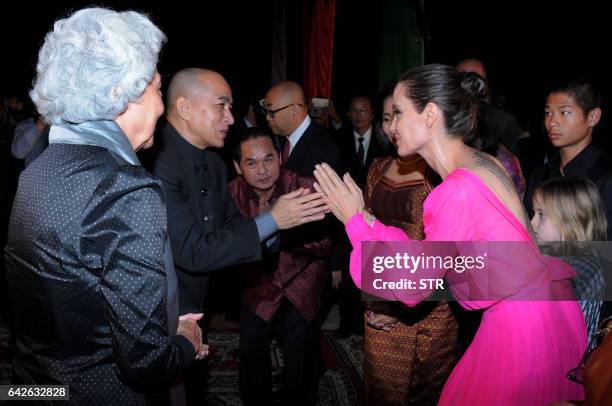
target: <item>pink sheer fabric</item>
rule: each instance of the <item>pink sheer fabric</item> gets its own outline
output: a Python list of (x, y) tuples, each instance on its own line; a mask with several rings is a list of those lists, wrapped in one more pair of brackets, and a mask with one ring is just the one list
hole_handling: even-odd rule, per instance
[[(584, 399), (583, 387), (566, 379), (566, 373), (577, 365), (586, 347), (586, 327), (579, 305), (575, 300), (563, 301), (525, 300), (526, 291), (554, 286), (560, 291), (571, 291), (568, 280), (576, 273), (561, 262), (542, 257), (534, 244), (533, 248), (519, 258), (508, 254), (510, 266), (498, 272), (496, 282), (517, 281), (516, 277), (504, 279), (504, 274), (516, 272), (523, 283), (500, 287), (504, 294), (496, 300), (471, 300), (461, 287), (461, 280), (452, 272), (437, 277), (445, 276), (452, 292), (464, 308), (471, 309), (485, 309), (480, 327), (471, 345), (453, 371), (444, 387), (439, 405), (543, 405), (569, 399)], [(465, 169), (456, 169), (429, 195), (424, 205), (424, 218), (426, 241), (531, 241), (530, 235), (519, 221), (476, 175)], [(354, 282), (361, 288), (361, 241), (405, 241), (409, 238), (399, 229), (385, 226), (377, 220), (371, 228), (360, 215), (355, 215), (347, 224), (346, 229), (353, 246), (350, 269)], [(395, 296), (409, 306), (425, 299), (429, 293), (420, 291), (402, 291)], [(476, 278), (483, 274), (474, 273), (469, 277)]]

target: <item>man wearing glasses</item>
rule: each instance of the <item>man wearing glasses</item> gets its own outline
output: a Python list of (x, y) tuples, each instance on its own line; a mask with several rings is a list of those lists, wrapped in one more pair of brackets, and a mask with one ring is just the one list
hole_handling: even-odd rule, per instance
[(336, 169), (340, 169), (340, 157), (338, 148), (329, 135), (326, 129), (311, 120), (308, 114), (307, 106), (302, 88), (297, 83), (289, 81), (283, 81), (271, 87), (268, 91), (265, 98), (262, 102), (267, 121), (272, 131), (286, 140), (282, 155), (284, 167), (301, 175), (312, 176), (315, 164), (325, 162)]
[[(365, 188), (369, 168), (375, 158), (383, 154), (377, 140), (372, 125), (374, 114), (371, 102), (368, 97), (358, 96), (351, 99), (349, 107), (348, 116), (351, 125), (341, 130), (336, 138), (340, 148), (342, 165), (361, 189)], [(346, 338), (352, 333), (363, 334), (363, 306), (360, 299), (361, 294), (352, 281), (348, 272), (348, 267), (344, 267), (339, 296), (340, 326), (336, 333), (337, 337)], [(351, 251), (349, 239), (343, 238), (344, 254), (347, 262)]]
[[(273, 133), (285, 140), (281, 156), (282, 164), (284, 168), (303, 176), (312, 176), (316, 164), (326, 162), (339, 173), (343, 173), (338, 146), (332, 139), (326, 129), (318, 124), (309, 117), (306, 101), (303, 90), (297, 83), (290, 81), (283, 81), (270, 88), (261, 102), (268, 123)], [(349, 266), (341, 250), (334, 249), (329, 260), (329, 268), (332, 274), (332, 284), (335, 289), (339, 287), (341, 276), (341, 269)], [(331, 228), (332, 242), (337, 245), (344, 241), (344, 227), (332, 215), (325, 219), (325, 226)]]
[(343, 131), (338, 140), (341, 151), (342, 163), (345, 168), (350, 174), (359, 186), (363, 189), (365, 185), (368, 171), (370, 166), (374, 159), (382, 154), (381, 149), (374, 134), (372, 124), (374, 117), (374, 113), (371, 102), (368, 97), (362, 96), (358, 96), (351, 99), (348, 115), (349, 120), (351, 124), (351, 128)]

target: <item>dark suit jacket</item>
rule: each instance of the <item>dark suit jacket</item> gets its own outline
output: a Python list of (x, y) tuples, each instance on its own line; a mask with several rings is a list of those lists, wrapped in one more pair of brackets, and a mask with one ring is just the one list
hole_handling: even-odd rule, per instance
[(332, 168), (338, 172), (342, 171), (339, 151), (337, 146), (333, 141), (325, 128), (319, 125), (313, 120), (297, 143), (293, 148), (288, 160), (284, 163), (283, 167), (304, 176), (312, 176), (316, 164), (324, 162), (328, 163)]
[(366, 156), (365, 165), (361, 166), (357, 160), (357, 149), (355, 143), (353, 128), (341, 131), (338, 135), (337, 140), (340, 151), (342, 165), (344, 170), (350, 173), (351, 177), (353, 178), (361, 189), (364, 189), (369, 168), (372, 163), (375, 159), (383, 154), (382, 149), (378, 142), (372, 128), (370, 142)]
[(494, 107), (489, 107), (484, 115), (483, 119), (488, 121), (497, 128), (499, 132), (500, 140), (514, 155), (518, 157), (520, 153), (518, 146), (518, 128), (516, 116), (504, 110)]
[[(322, 306), (330, 285), (329, 274), (327, 270), (327, 259), (331, 251), (331, 240), (326, 232), (316, 228), (316, 222), (281, 232), (281, 249), (276, 253), (265, 252), (264, 261), (243, 266), (243, 305), (266, 321), (270, 320), (279, 308), (282, 298), (286, 297), (307, 321), (313, 320)], [(252, 218), (257, 216), (258, 198), (241, 175), (230, 183), (229, 190), (243, 215)], [(313, 178), (300, 176), (287, 170), (282, 169), (269, 203), (273, 204), (280, 196), (302, 187), (312, 190)]]
[(16, 351), (14, 360), (15, 380), (22, 384), (69, 384), (71, 404), (103, 405), (118, 404), (142, 405), (158, 396), (167, 397), (167, 383), (196, 357), (194, 349), (185, 337), (168, 335), (166, 304), (167, 285), (164, 264), (164, 244), (166, 240), (166, 216), (161, 183), (141, 166), (130, 164), (105, 148), (83, 145), (51, 144), (42, 155), (22, 172), (11, 218), (6, 254), (7, 274), (15, 317)]
[[(155, 175), (161, 179), (165, 194), (168, 217), (168, 228), (179, 284), (180, 313), (201, 312), (209, 281), (205, 276), (211, 271), (230, 266), (261, 259), (261, 245), (255, 221), (242, 217), (228, 191), (227, 184), (227, 172), (224, 164), (219, 156), (212, 152), (199, 150), (183, 139), (171, 125), (167, 124), (155, 136), (156, 147), (146, 154), (145, 161)], [(198, 158), (205, 169), (202, 186), (199, 182), (194, 164)]]
[(535, 168), (525, 194), (524, 202), (530, 217), (534, 214), (532, 205), (533, 193), (540, 184), (550, 179), (556, 179), (565, 176), (572, 176), (587, 179), (595, 183), (599, 191), (606, 210), (606, 215), (608, 223), (607, 236), (608, 241), (612, 240), (612, 160), (604, 152), (599, 145), (595, 143), (591, 143), (586, 147), (573, 159), (564, 166), (562, 175), (560, 168), (560, 156), (558, 152), (552, 157), (550, 161)]
[[(287, 169), (303, 176), (312, 176), (316, 164), (324, 162), (328, 164), (337, 172), (342, 175), (343, 170), (337, 145), (331, 138), (327, 130), (312, 120), (302, 136), (291, 152), (287, 161), (283, 166)], [(325, 220), (327, 226), (332, 228), (332, 238), (334, 242), (342, 241), (344, 233), (344, 226), (331, 215), (328, 215)], [(340, 250), (335, 249), (332, 252), (329, 263), (330, 271), (340, 270), (344, 265), (344, 258)]]

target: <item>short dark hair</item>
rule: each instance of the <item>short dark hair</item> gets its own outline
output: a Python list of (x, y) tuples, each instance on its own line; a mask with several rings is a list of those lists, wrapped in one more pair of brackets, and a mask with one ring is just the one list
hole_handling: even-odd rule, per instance
[(263, 137), (268, 137), (271, 141), (274, 148), (277, 153), (280, 152), (279, 139), (267, 128), (254, 126), (256, 127), (250, 127), (238, 134), (232, 149), (232, 156), (234, 160), (238, 163), (240, 163), (242, 157), (241, 150), (241, 145), (245, 142), (249, 140), (258, 138)]
[(573, 98), (583, 111), (585, 115), (594, 109), (601, 106), (601, 96), (599, 92), (588, 78), (583, 76), (560, 82), (553, 86), (549, 92), (548, 95), (556, 93), (566, 93)]
[(358, 94), (352, 97), (351, 97), (348, 104), (349, 104), (349, 110), (351, 105), (355, 99), (363, 99), (367, 100), (370, 105), (370, 107), (373, 111), (375, 106), (374, 105), (371, 98), (370, 97), (363, 94)]

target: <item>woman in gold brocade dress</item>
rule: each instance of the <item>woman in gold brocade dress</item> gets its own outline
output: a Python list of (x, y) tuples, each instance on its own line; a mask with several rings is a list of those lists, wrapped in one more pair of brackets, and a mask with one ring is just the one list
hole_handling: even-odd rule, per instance
[[(411, 309), (401, 303), (389, 302), (376, 302), (366, 303), (364, 346), (364, 374), (367, 405), (435, 405), (443, 387), (458, 358), (457, 341), (458, 329), (457, 322), (446, 302), (432, 302), (426, 301)], [(420, 156), (416, 154), (402, 159), (396, 156), (378, 158), (369, 170), (365, 194), (366, 209), (384, 224), (401, 228), (413, 239), (424, 239), (424, 228), (422, 218), (424, 200), (435, 185), (437, 175), (431, 170)], [(396, 143), (389, 127), (392, 119), (392, 87), (388, 93), (383, 95), (382, 113), (382, 130), (392, 146)]]

